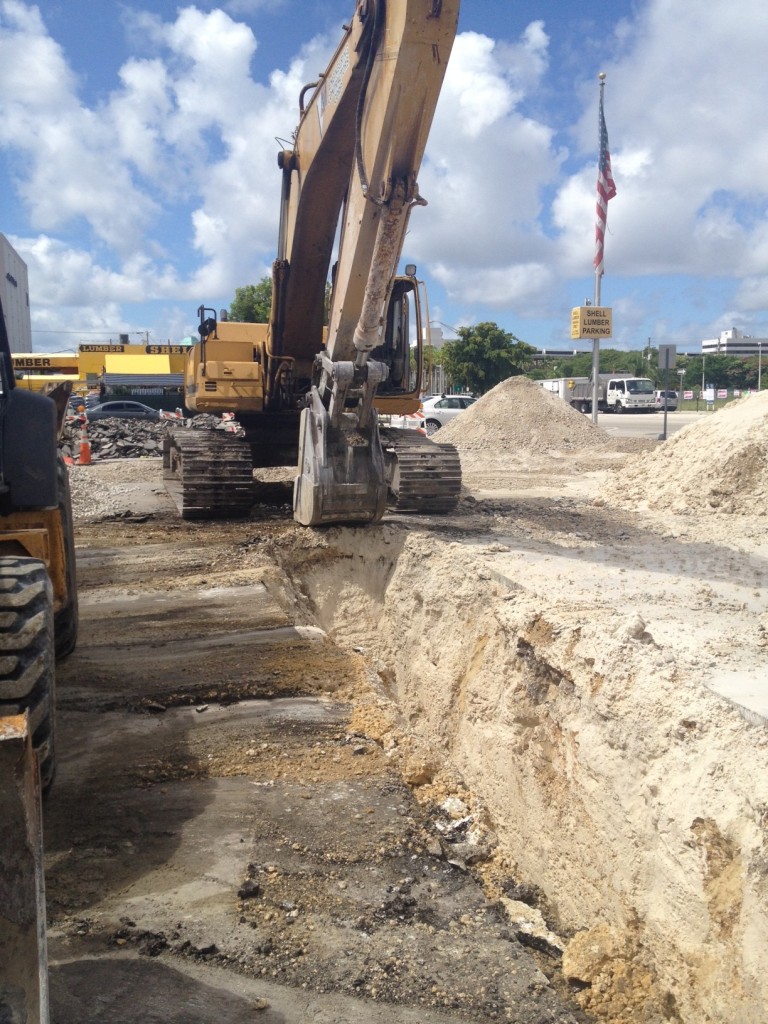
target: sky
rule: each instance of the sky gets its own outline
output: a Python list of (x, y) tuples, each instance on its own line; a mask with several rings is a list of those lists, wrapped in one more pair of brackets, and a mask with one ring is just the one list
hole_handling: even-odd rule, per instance
[[(752, 336), (768, 337), (768, 17), (761, 5), (741, 0), (590, 0), (462, 0), (457, 36), (418, 179), (428, 206), (414, 210), (402, 255), (428, 284), (431, 320), (450, 338), (458, 327), (490, 320), (536, 348), (569, 348), (570, 309), (595, 297), (593, 269), (600, 71), (606, 73), (605, 112), (617, 195), (609, 204), (601, 303), (613, 308), (615, 348), (676, 343), (680, 352), (699, 352), (701, 340), (733, 326)], [(156, 0), (133, 4), (101, 0), (0, 0), (0, 228), (28, 265), (34, 351), (56, 352), (129, 334), (131, 341), (176, 342), (196, 331), (198, 306), (227, 307), (237, 289), (268, 274), (276, 251), (280, 182), (276, 154), (297, 126), (299, 90), (325, 67), (354, 9), (354, 0), (201, 0), (195, 5)]]

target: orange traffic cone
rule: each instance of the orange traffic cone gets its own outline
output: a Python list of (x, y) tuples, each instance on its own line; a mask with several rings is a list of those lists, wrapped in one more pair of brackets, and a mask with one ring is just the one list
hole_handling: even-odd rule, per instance
[(91, 448), (89, 440), (88, 442), (85, 424), (82, 425), (79, 454), (78, 465), (91, 465)]

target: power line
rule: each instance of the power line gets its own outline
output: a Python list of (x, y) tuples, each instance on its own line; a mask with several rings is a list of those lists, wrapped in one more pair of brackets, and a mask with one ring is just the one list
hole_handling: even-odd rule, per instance
[(32, 329), (31, 333), (65, 334), (80, 335), (88, 334), (91, 335), (102, 335), (111, 333), (118, 334), (139, 334), (144, 335), (148, 332), (144, 330), (134, 331), (122, 331), (118, 329), (105, 329), (97, 331), (88, 331), (56, 330)]

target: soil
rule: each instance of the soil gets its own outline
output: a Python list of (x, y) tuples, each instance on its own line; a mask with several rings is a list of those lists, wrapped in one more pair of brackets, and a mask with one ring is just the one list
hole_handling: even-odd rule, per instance
[(163, 494), (159, 459), (125, 460), (73, 468), (82, 624), (80, 647), (60, 668), (59, 775), (45, 814), (56, 1023), (149, 1020), (229, 1020), (412, 1021), (603, 1021), (617, 1024), (764, 1020), (768, 939), (768, 712), (763, 689), (768, 667), (765, 516), (768, 395), (751, 396), (689, 426), (664, 443), (611, 436), (529, 381), (513, 379), (486, 395), (437, 436), (459, 447), (465, 480), (459, 509), (450, 517), (388, 516), (376, 527), (306, 530), (289, 521), (286, 476), (269, 479), (269, 498), (240, 523), (182, 523)]

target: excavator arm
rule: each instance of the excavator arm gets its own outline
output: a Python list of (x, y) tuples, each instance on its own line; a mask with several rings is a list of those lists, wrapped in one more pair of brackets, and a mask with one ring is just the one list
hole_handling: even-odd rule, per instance
[[(374, 355), (388, 351), (383, 342), (387, 311), (411, 209), (424, 203), (418, 192), (417, 176), (457, 26), (459, 0), (358, 0), (353, 18), (340, 45), (302, 113), (293, 149), (280, 154), (283, 182), (279, 251), (275, 265), (269, 365), (276, 368), (289, 356), (299, 377), (308, 371), (307, 361), (311, 359), (313, 380), (306, 408), (302, 411), (299, 444), (299, 470), (294, 489), (294, 516), (307, 526), (332, 521), (379, 519), (386, 504), (387, 484), (374, 401), (378, 388), (390, 376), (391, 363)], [(339, 221), (341, 225), (326, 344), (322, 350), (322, 319), (325, 284)]]

